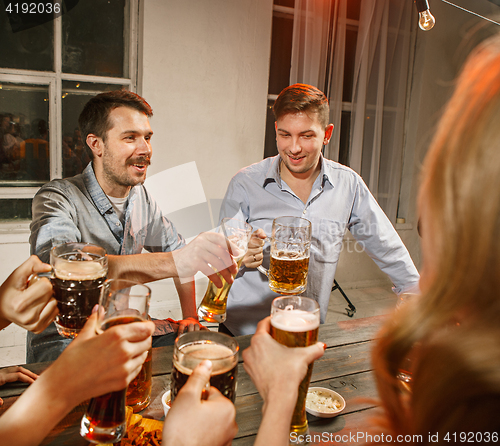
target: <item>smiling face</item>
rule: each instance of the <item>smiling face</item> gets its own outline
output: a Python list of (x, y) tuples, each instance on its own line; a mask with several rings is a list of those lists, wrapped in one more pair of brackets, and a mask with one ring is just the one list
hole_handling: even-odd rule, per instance
[(282, 160), (287, 171), (296, 178), (306, 178), (319, 171), (320, 167), (319, 161), (321, 152), (323, 145), (328, 143), (332, 133), (333, 125), (331, 124), (323, 129), (316, 112), (300, 112), (296, 113), (288, 113), (279, 118), (275, 123), (277, 147)]
[(113, 197), (126, 197), (132, 187), (145, 181), (147, 169), (152, 155), (151, 138), (153, 133), (150, 126), (148, 117), (143, 113), (128, 107), (118, 107), (111, 111), (109, 117), (111, 128), (107, 131), (105, 140), (90, 133), (87, 138), (87, 143), (94, 154), (94, 168), (98, 182), (106, 194)]

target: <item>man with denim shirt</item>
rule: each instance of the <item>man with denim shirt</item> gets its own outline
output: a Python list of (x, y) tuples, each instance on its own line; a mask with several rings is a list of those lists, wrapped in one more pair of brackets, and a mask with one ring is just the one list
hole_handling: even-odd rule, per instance
[[(215, 267), (226, 280), (232, 281), (231, 272), (236, 271), (236, 265), (228, 253), (224, 239), (220, 234), (202, 233), (187, 246), (170, 221), (164, 217), (158, 206), (143, 185), (152, 154), (151, 142), (152, 132), (149, 122), (152, 111), (148, 103), (135, 93), (119, 90), (100, 94), (88, 101), (79, 118), (80, 127), (85, 141), (93, 156), (92, 161), (80, 175), (62, 180), (54, 180), (44, 185), (35, 196), (32, 207), (33, 215), (30, 240), (31, 251), (47, 263), (51, 246), (67, 242), (93, 243), (106, 249), (108, 256), (108, 278), (122, 277), (142, 283), (172, 277), (178, 292), (184, 320), (179, 323), (178, 332), (200, 329), (196, 311), (194, 275), (197, 271), (205, 272), (219, 287), (222, 283), (211, 267)], [(37, 362), (55, 359), (70, 341), (58, 335), (53, 323), (40, 335), (29, 334), (27, 341), (27, 362)], [(157, 334), (168, 335), (159, 339), (154, 337), (153, 345), (172, 344), (177, 334), (172, 326), (164, 321), (157, 323)], [(142, 253), (144, 248), (150, 253)]]
[(243, 266), (240, 270), (230, 291), (227, 306), (227, 318), (220, 330), (235, 335), (253, 334), (260, 320), (269, 315), (272, 300), (279, 295), (269, 289), (267, 278), (256, 269), (264, 260), (265, 267), (269, 265), (269, 247), (262, 251), (263, 239), (271, 234), (273, 218), (284, 216), (294, 216), (308, 219), (312, 224), (312, 237), (307, 288), (303, 295), (317, 300), (320, 305), (321, 323), (325, 321), (332, 286), (345, 232), (347, 228), (376, 263), (391, 279), (398, 294), (418, 287), (419, 275), (405, 247), (394, 228), (359, 175), (348, 167), (324, 158), (321, 153), (323, 147), (331, 138), (333, 127), (329, 122), (329, 109), (327, 99), (321, 91), (309, 85), (296, 84), (282, 90), (274, 105), (277, 147), (280, 154), (240, 170), (230, 182), (222, 205), (220, 218), (237, 216), (251, 224), (255, 231)]

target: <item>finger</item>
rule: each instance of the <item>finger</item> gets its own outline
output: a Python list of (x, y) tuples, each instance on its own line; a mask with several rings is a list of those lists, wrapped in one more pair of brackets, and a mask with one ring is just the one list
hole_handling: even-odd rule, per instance
[(0, 406), (4, 405), (3, 404), (3, 400), (4, 399), (0, 398)]
[(155, 329), (155, 324), (151, 321), (143, 321), (139, 322), (134, 322), (126, 324), (118, 325), (111, 327), (102, 334), (105, 334), (114, 330), (119, 331), (123, 339), (132, 343), (139, 343), (146, 340), (151, 337)]
[(20, 372), (21, 372), (25, 375), (26, 375), (34, 380), (36, 380), (38, 377), (38, 375), (30, 370), (23, 367), (20, 367)]
[(78, 340), (80, 342), (86, 339), (90, 339), (91, 338), (97, 336), (96, 330), (97, 326), (97, 322), (98, 314), (99, 313), (95, 312), (90, 315), (81, 331), (80, 332), (75, 340), (75, 341)]
[(268, 334), (270, 333), (271, 323), (270, 324), (271, 317), (269, 316), (260, 321), (257, 326), (257, 328), (255, 334), (264, 334), (264, 333)]
[[(201, 398), (202, 392), (206, 385), (209, 381), (212, 368), (212, 362), (208, 360), (204, 360), (195, 368), (186, 383), (183, 387), (180, 392), (189, 393), (197, 399)], [(210, 396), (211, 389), (209, 394)]]
[(300, 352), (301, 353), (302, 353), (304, 357), (304, 358), (307, 362), (309, 364), (323, 356), (326, 346), (327, 345), (321, 342), (317, 342), (317, 343), (308, 347), (302, 349), (301, 347)]
[(29, 276), (36, 273), (50, 271), (51, 268), (50, 265), (44, 264), (36, 255), (32, 255), (12, 273), (10, 277), (13, 281), (14, 286), (19, 289), (25, 289)]
[(12, 377), (8, 376), (6, 380), (8, 382), (22, 382), (30, 384), (34, 382), (36, 380), (35, 379), (22, 373), (17, 373), (12, 375)]
[(39, 320), (35, 326), (31, 331), (36, 334), (38, 334), (45, 330), (55, 318), (59, 312), (57, 305), (57, 301), (52, 298), (42, 310), (39, 317)]

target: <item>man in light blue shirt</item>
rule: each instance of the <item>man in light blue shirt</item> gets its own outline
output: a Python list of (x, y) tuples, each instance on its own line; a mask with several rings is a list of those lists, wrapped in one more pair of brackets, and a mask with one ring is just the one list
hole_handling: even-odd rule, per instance
[[(229, 184), (221, 210), (221, 217), (238, 216), (252, 225), (260, 239), (271, 235), (273, 218), (284, 216), (302, 217), (312, 222), (312, 238), (307, 289), (303, 294), (318, 301), (321, 311), (321, 323), (325, 321), (332, 286), (345, 232), (347, 228), (375, 262), (391, 278), (396, 294), (418, 287), (419, 275), (406, 249), (394, 228), (359, 175), (349, 168), (324, 158), (321, 153), (323, 146), (329, 142), (334, 127), (329, 122), (329, 106), (325, 95), (314, 87), (302, 84), (295, 84), (282, 91), (274, 104), (277, 149), (280, 154), (244, 168), (235, 175)], [(227, 319), (221, 331), (229, 330), (234, 335), (253, 334), (260, 320), (269, 315), (272, 300), (279, 295), (269, 289), (267, 278), (256, 269), (259, 264), (269, 265), (269, 249), (262, 251), (250, 250), (245, 259), (245, 265), (240, 270), (230, 291), (227, 306)]]
[[(44, 185), (35, 196), (32, 207), (33, 213), (30, 239), (31, 251), (47, 263), (51, 246), (66, 242), (80, 242), (96, 244), (106, 249), (108, 256), (108, 278), (122, 277), (142, 283), (172, 277), (179, 295), (184, 320), (179, 323), (178, 332), (200, 328), (196, 311), (194, 275), (198, 270), (209, 276), (219, 287), (222, 283), (213, 268), (232, 283), (231, 271), (236, 271), (236, 265), (227, 251), (225, 240), (221, 234), (203, 233), (187, 245), (169, 220), (164, 217), (160, 209), (143, 185), (152, 154), (151, 139), (153, 132), (148, 121), (153, 111), (144, 99), (132, 92), (120, 90), (100, 94), (89, 100), (79, 118), (79, 123), (85, 143), (92, 154), (92, 161), (80, 175), (62, 180), (54, 180)], [(27, 362), (54, 360), (69, 341), (56, 334), (53, 324), (40, 335), (29, 335), (27, 342)], [(170, 334), (169, 343), (173, 343), (176, 335), (170, 325), (157, 323), (159, 334)]]

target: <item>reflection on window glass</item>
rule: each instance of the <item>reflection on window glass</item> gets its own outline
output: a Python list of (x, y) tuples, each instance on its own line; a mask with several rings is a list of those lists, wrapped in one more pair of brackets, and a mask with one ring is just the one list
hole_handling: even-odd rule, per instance
[(128, 14), (125, 14), (125, 9), (128, 4), (128, 0), (86, 0), (80, 2), (70, 11), (62, 16), (62, 44), (63, 72), (69, 73), (118, 77), (128, 77), (128, 60), (125, 56), (128, 52), (128, 31), (130, 27), (128, 21)]
[(62, 144), (63, 166), (63, 177), (70, 177), (80, 173), (87, 165), (90, 161), (90, 155), (88, 149), (85, 145), (78, 127), (78, 118), (84, 106), (90, 98), (105, 91), (110, 91), (125, 88), (125, 86), (71, 81), (63, 81), (62, 107)]
[(265, 141), (264, 158), (271, 157), (277, 155), (278, 153), (276, 145), (275, 119), (273, 111), (274, 100), (268, 100), (266, 115), (266, 126)]
[(269, 94), (279, 94), (284, 87), (289, 86), (292, 47), (293, 25), (293, 16), (282, 14), (275, 14), (273, 18), (271, 48), (269, 85)]
[(32, 202), (32, 199), (0, 199), (0, 220), (22, 219), (26, 219), (31, 220), (32, 216), (32, 210), (31, 206)]
[(0, 67), (5, 68), (21, 69), (45, 71), (54, 71), (53, 58), (54, 26), (52, 21), (30, 27), (23, 26), (22, 20), (19, 16), (13, 17), (12, 13), (10, 19), (3, 2), (0, 2), (1, 7), (0, 12)]
[(48, 123), (49, 107), (47, 86), (27, 85), (2, 83), (0, 88), (0, 186), (8, 186), (17, 185), (21, 186), (41, 184), (49, 180), (49, 140)]

